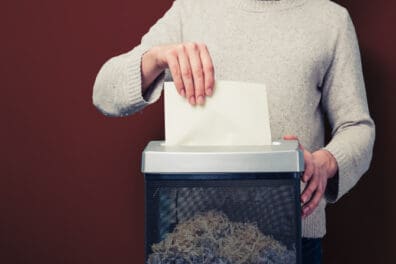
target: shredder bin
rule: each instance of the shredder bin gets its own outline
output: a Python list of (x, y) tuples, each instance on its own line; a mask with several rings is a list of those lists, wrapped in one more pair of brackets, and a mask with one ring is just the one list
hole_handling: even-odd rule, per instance
[(145, 179), (145, 257), (146, 263), (263, 263), (301, 263), (301, 223), (300, 178), (304, 168), (304, 160), (297, 141), (280, 141), (264, 146), (166, 146), (163, 141), (152, 141), (144, 148), (142, 160), (142, 169)]

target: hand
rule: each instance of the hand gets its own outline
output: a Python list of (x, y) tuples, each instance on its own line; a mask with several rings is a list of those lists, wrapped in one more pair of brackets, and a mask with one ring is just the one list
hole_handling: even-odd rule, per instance
[[(306, 217), (312, 213), (318, 205), (323, 196), (326, 189), (328, 179), (334, 177), (338, 169), (337, 163), (335, 159), (331, 153), (323, 149), (311, 153), (305, 149), (300, 144), (300, 147), (303, 151), (304, 157), (305, 169), (304, 173), (302, 177), (302, 181), (307, 184), (301, 196), (301, 202), (303, 203), (302, 212), (302, 216)], [(289, 135), (284, 137), (285, 140), (298, 140), (297, 136)]]
[(198, 104), (203, 105), (205, 101), (205, 97), (212, 95), (214, 87), (214, 69), (211, 57), (205, 44), (189, 43), (183, 43), (181, 44), (155, 47), (153, 51), (156, 55), (156, 64), (161, 69), (169, 68), (171, 73), (177, 90), (180, 95), (187, 98), (190, 104), (193, 105)]

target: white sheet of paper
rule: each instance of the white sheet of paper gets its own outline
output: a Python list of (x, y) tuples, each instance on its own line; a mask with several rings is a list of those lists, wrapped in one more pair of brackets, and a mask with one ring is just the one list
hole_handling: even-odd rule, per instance
[(203, 145), (266, 145), (271, 144), (271, 137), (268, 108), (267, 100), (266, 87), (262, 84), (227, 81), (217, 81), (215, 85), (214, 92), (211, 97), (207, 97), (204, 106), (191, 106), (186, 99), (179, 95), (175, 87), (173, 82), (165, 82), (165, 145), (171, 145), (201, 146)]

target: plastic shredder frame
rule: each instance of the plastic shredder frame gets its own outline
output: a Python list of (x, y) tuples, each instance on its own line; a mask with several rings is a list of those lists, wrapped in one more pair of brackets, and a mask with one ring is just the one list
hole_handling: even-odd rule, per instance
[[(304, 169), (304, 158), (297, 141), (289, 140), (280, 140), (272, 143), (272, 145), (254, 146), (167, 146), (164, 141), (151, 141), (144, 150), (142, 156), (142, 171), (145, 176), (145, 185), (148, 180), (210, 180), (216, 179), (233, 180), (232, 175), (246, 175), (247, 178), (254, 179), (256, 174), (261, 174), (260, 179), (267, 179), (266, 175), (271, 175), (268, 179), (276, 177), (283, 177), (287, 174), (299, 179)], [(301, 210), (296, 210), (296, 216), (297, 230), (296, 239), (297, 263), (301, 263), (301, 238), (301, 219)], [(149, 232), (146, 218), (145, 225), (145, 249), (146, 253), (150, 246), (147, 242), (147, 238)], [(298, 196), (295, 200), (295, 208), (301, 209)], [(147, 208), (147, 198), (146, 196), (145, 210), (145, 217), (147, 218), (149, 208)], [(296, 184), (295, 194), (300, 194), (300, 185)], [(234, 178), (240, 179), (240, 176)], [(146, 195), (147, 191), (145, 186)]]

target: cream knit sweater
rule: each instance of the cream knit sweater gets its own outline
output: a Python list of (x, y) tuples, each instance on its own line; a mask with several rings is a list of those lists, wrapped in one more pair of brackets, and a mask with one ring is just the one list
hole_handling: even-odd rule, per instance
[[(171, 79), (168, 71), (160, 75), (143, 96), (141, 90), (141, 55), (152, 47), (161, 44), (188, 42), (202, 42), (206, 44), (213, 59), (217, 79), (265, 83), (267, 88), (271, 127), (274, 140), (288, 134), (297, 135), (303, 145), (312, 152), (323, 147), (332, 153), (337, 161), (339, 169), (338, 175), (329, 181), (325, 196), (312, 214), (303, 220), (302, 231), (304, 237), (323, 237), (326, 231), (325, 224), (325, 209), (327, 201), (333, 203), (350, 190), (369, 167), (375, 135), (374, 123), (369, 114), (356, 34), (350, 17), (346, 9), (328, 0), (176, 0), (168, 11), (150, 30), (142, 39), (141, 44), (128, 52), (113, 58), (106, 62), (98, 74), (93, 91), (93, 103), (103, 114), (111, 116), (123, 116), (132, 114), (157, 101), (161, 94), (164, 79)], [(325, 145), (324, 138), (324, 122), (326, 116), (332, 128), (332, 140)]]

